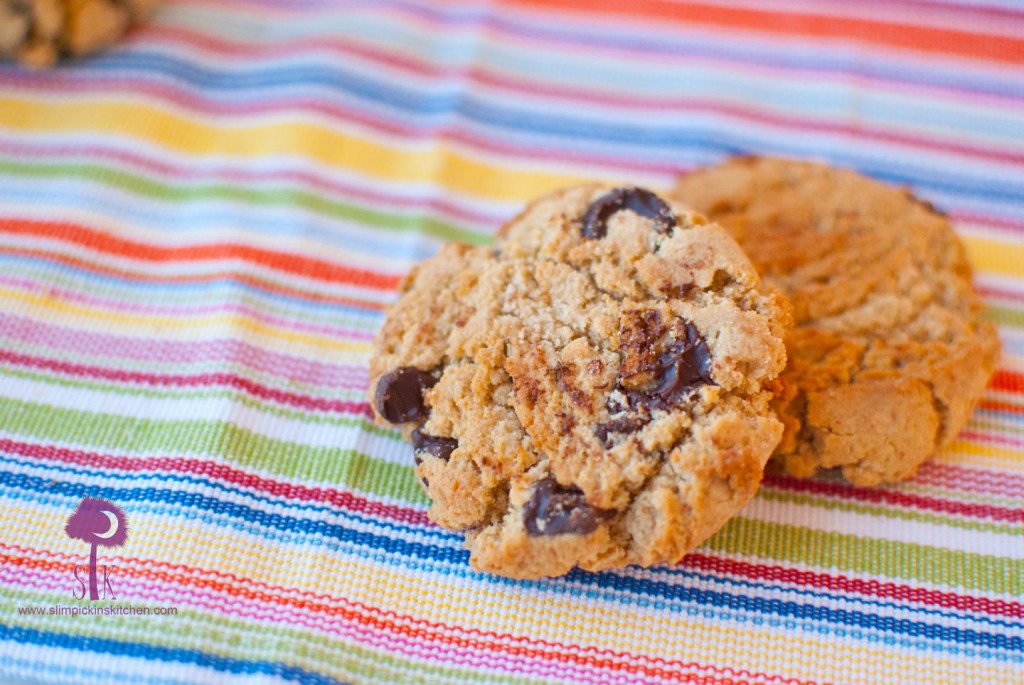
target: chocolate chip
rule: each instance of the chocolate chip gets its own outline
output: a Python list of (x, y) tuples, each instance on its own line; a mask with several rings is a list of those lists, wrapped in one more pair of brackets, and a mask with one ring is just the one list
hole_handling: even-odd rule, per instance
[(622, 335), (622, 352), (624, 356), (617, 385), (625, 397), (627, 407), (613, 397), (609, 397), (608, 410), (613, 415), (627, 409), (666, 409), (673, 406), (698, 387), (714, 383), (711, 373), (711, 354), (706, 342), (692, 322), (676, 318), (666, 324), (656, 310), (635, 311), (627, 312)]
[(613, 214), (628, 209), (644, 217), (654, 220), (656, 230), (660, 233), (666, 233), (675, 226), (675, 217), (670, 207), (654, 193), (641, 188), (619, 188), (613, 190), (594, 201), (587, 210), (582, 221), (582, 237), (590, 239), (603, 238), (607, 232), (607, 222)]
[(657, 398), (664, 407), (670, 407), (697, 388), (704, 385), (715, 384), (711, 375), (711, 355), (706, 341), (692, 322), (685, 322), (682, 328), (682, 334), (675, 339), (659, 357), (659, 367), (656, 377), (657, 385), (647, 393), (652, 398)]
[(642, 428), (648, 423), (648, 419), (645, 419), (638, 416), (624, 416), (594, 426), (594, 434), (606, 449), (610, 448), (614, 442), (611, 438), (612, 435), (619, 434), (627, 434), (635, 432)]
[(458, 446), (458, 440), (451, 438), (434, 436), (423, 432), (422, 427), (417, 427), (411, 434), (412, 443), (414, 450), (414, 457), (419, 465), (422, 455), (428, 455), (445, 461), (449, 460), (452, 453)]
[(394, 424), (426, 419), (429, 411), (424, 404), (423, 392), (433, 386), (437, 381), (430, 373), (413, 367), (401, 367), (382, 376), (377, 383), (374, 399), (375, 408), (383, 418)]
[(536, 483), (532, 496), (523, 508), (524, 524), (529, 535), (534, 536), (552, 536), (566, 534), (585, 535), (595, 530), (601, 522), (614, 516), (614, 511), (597, 508), (587, 504), (583, 492), (576, 487), (560, 485), (555, 479), (547, 478)]

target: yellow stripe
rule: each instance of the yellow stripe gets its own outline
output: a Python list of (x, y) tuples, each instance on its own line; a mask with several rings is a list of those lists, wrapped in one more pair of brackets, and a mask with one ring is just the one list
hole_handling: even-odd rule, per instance
[[(133, 557), (210, 569), (289, 588), (341, 598), (385, 611), (486, 631), (517, 634), (572, 644), (580, 644), (665, 658), (766, 671), (809, 680), (851, 681), (867, 672), (915, 673), (916, 682), (944, 682), (973, 679), (987, 683), (1012, 682), (1013, 670), (1008, 666), (912, 652), (901, 645), (888, 649), (862, 644), (846, 645), (833, 640), (819, 639), (773, 627), (750, 628), (674, 615), (657, 617), (657, 633), (674, 637), (656, 645), (651, 638), (652, 614), (601, 601), (588, 605), (586, 620), (580, 620), (580, 606), (577, 600), (554, 597), (527, 597), (521, 589), (483, 581), (454, 581), (435, 575), (411, 575), (356, 558), (274, 545), (262, 539), (224, 532), (208, 525), (176, 519), (171, 528), (165, 519), (128, 512), (134, 536), (124, 553)], [(10, 542), (84, 558), (87, 548), (68, 539), (62, 532), (63, 514), (5, 503), (2, 518), (16, 534)], [(112, 550), (104, 559), (116, 565), (117, 557)], [(833, 666), (836, 671), (823, 676), (822, 666)]]
[(971, 442), (956, 439), (945, 450), (936, 456), (936, 461), (957, 465), (977, 465), (992, 468), (1015, 471), (1024, 471), (1024, 453), (1019, 449), (1001, 447), (979, 442)]
[(522, 202), (565, 185), (586, 180), (582, 177), (526, 168), (500, 167), (435, 144), (425, 145), (416, 150), (402, 150), (308, 122), (290, 121), (234, 126), (201, 122), (147, 105), (87, 100), (61, 101), (57, 107), (51, 102), (36, 102), (0, 97), (0, 127), (38, 133), (96, 132), (142, 139), (181, 153), (203, 156), (213, 153), (255, 158), (284, 154), (301, 156), (329, 166), (340, 166), (391, 181), (412, 182), (432, 182), (462, 193), (486, 199)]
[[(0, 301), (5, 303), (4, 309), (14, 314), (28, 316), (36, 320), (47, 319), (56, 325), (83, 327), (110, 333), (112, 326), (117, 327), (114, 333), (146, 333), (165, 340), (173, 334), (182, 339), (198, 339), (203, 329), (217, 329), (246, 332), (290, 345), (303, 345), (317, 349), (366, 355), (370, 353), (370, 345), (281, 329), (237, 314), (224, 314), (189, 317), (165, 317), (148, 314), (126, 314), (72, 303), (51, 295), (41, 295), (0, 287)], [(282, 349), (295, 350), (286, 346)]]
[(1002, 241), (974, 236), (962, 236), (971, 263), (977, 270), (1011, 276), (1019, 277), (1024, 276), (1024, 242)]

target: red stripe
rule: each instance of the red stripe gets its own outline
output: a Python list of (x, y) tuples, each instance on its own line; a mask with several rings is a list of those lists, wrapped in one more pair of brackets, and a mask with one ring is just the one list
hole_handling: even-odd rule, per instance
[(681, 3), (668, 0), (635, 0), (627, 4), (618, 0), (505, 0), (505, 4), (545, 11), (571, 12), (580, 15), (603, 14), (614, 20), (628, 15), (630, 21), (638, 18), (703, 27), (711, 27), (733, 31), (737, 30), (797, 37), (817, 41), (852, 41), (886, 47), (990, 60), (1015, 64), (1024, 63), (1024, 40), (1014, 37), (917, 24), (890, 22), (874, 19), (791, 12), (773, 12), (767, 9), (740, 8), (691, 2)]
[(264, 249), (237, 243), (216, 243), (168, 247), (132, 241), (69, 222), (42, 222), (11, 218), (0, 219), (0, 231), (17, 235), (29, 235), (70, 242), (98, 252), (152, 262), (240, 260), (268, 267), (272, 269), (327, 282), (349, 284), (386, 290), (394, 290), (400, 280), (399, 276), (381, 274), (373, 271), (356, 269), (340, 264), (284, 252)]
[[(77, 465), (92, 466), (102, 470), (115, 469), (127, 471), (162, 471), (203, 476), (288, 499), (329, 504), (356, 513), (390, 519), (417, 526), (434, 526), (423, 511), (371, 501), (347, 491), (298, 485), (253, 475), (232, 467), (203, 460), (169, 457), (145, 458), (104, 455), (54, 446), (18, 442), (8, 439), (0, 439), (0, 450), (30, 458)], [(1021, 603), (955, 593), (917, 588), (908, 585), (872, 580), (868, 581), (837, 575), (722, 559), (701, 554), (691, 554), (681, 562), (684, 566), (706, 564), (719, 564), (715, 571), (760, 580), (787, 582), (918, 603), (1018, 618), (1024, 617), (1024, 607)]]
[(979, 402), (979, 407), (986, 410), (1024, 415), (1024, 405), (1013, 404), (1006, 402), (991, 400), (983, 400)]
[(881, 504), (887, 504), (924, 510), (936, 511), (957, 516), (968, 516), (1015, 523), (1024, 523), (1024, 509), (1012, 509), (978, 503), (969, 503), (947, 500), (888, 489), (855, 487), (842, 483), (799, 479), (777, 475), (769, 475), (764, 478), (763, 485), (775, 489)]
[(990, 383), (989, 387), (996, 389), (1018, 393), (1024, 393), (1024, 373), (1006, 370), (997, 370), (994, 375)]
[(141, 385), (165, 387), (197, 387), (213, 385), (230, 387), (261, 399), (309, 410), (361, 416), (372, 419), (373, 415), (368, 402), (332, 400), (289, 392), (263, 385), (235, 374), (225, 373), (214, 373), (187, 375), (161, 374), (134, 372), (58, 361), (0, 350), (0, 361), (25, 367), (43, 369), (63, 374)]

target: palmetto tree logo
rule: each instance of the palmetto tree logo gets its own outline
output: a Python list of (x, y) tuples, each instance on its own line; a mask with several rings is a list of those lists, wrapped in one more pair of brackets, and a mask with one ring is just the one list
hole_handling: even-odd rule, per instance
[(128, 539), (128, 524), (126, 515), (120, 507), (109, 501), (98, 498), (85, 497), (66, 521), (65, 532), (70, 538), (84, 541), (91, 545), (89, 567), (89, 594), (90, 600), (100, 599), (97, 584), (97, 548), (101, 546), (106, 547), (121, 547)]

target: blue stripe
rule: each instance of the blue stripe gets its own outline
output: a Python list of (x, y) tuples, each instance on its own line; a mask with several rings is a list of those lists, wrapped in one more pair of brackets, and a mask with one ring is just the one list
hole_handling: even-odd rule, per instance
[(68, 634), (0, 624), (0, 639), (18, 644), (33, 644), (96, 653), (139, 658), (158, 661), (189, 664), (225, 673), (244, 675), (261, 675), (272, 676), (304, 685), (331, 685), (340, 682), (328, 676), (279, 662), (233, 659), (197, 650), (156, 646), (142, 643), (122, 641), (92, 636), (76, 635), (70, 639)]
[[(737, 595), (693, 587), (684, 587), (650, 579), (643, 580), (609, 573), (592, 574), (574, 570), (567, 577), (567, 581), (644, 596), (671, 599), (739, 611), (803, 620), (810, 620), (830, 625), (839, 624), (960, 645), (973, 645), (1016, 653), (1005, 657), (1024, 662), (1024, 638), (881, 616), (858, 611), (806, 605), (791, 601)], [(299, 532), (377, 550), (404, 557), (426, 558), (464, 566), (468, 565), (468, 552), (459, 549), (426, 545), (347, 528), (342, 525), (259, 511), (234, 502), (223, 501), (197, 493), (153, 488), (128, 489), (106, 486), (96, 487), (2, 471), (0, 475), (0, 483), (16, 492), (36, 492), (73, 498), (89, 496), (107, 498), (117, 502), (155, 502), (176, 505), (203, 512), (222, 514), (278, 531)]]
[[(64, 663), (54, 663), (14, 657), (9, 655), (0, 655), (0, 672), (11, 678), (16, 673), (31, 671), (37, 676), (45, 673), (46, 682), (67, 682), (72, 673), (75, 682), (86, 680), (106, 684), (117, 682), (128, 682), (123, 673), (113, 669), (100, 669), (80, 665), (74, 666)], [(137, 684), (141, 681), (150, 685), (195, 685), (193, 680), (167, 678), (156, 675), (147, 675), (132, 674), (130, 682)]]

